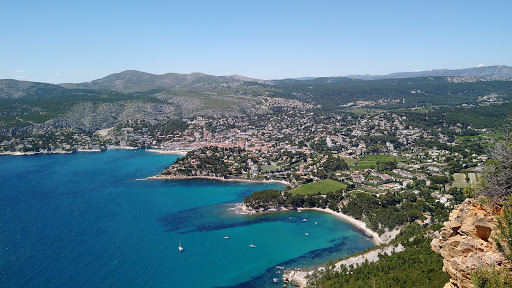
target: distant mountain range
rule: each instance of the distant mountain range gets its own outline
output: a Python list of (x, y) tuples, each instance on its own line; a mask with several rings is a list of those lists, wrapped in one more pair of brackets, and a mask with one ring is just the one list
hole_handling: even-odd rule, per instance
[(503, 65), (497, 65), (495, 66), (485, 66), (462, 69), (448, 70), (450, 69), (438, 69), (425, 71), (409, 72), (400, 72), (384, 75), (349, 75), (344, 77), (363, 80), (375, 80), (386, 79), (407, 78), (426, 77), (439, 76), (449, 76), (468, 77), (491, 78), (512, 78), (512, 67)]
[(232, 85), (238, 85), (247, 82), (263, 82), (265, 81), (248, 78), (239, 75), (221, 76), (216, 76), (199, 73), (184, 74), (170, 73), (159, 75), (142, 72), (134, 70), (129, 70), (118, 73), (112, 74), (100, 79), (82, 83), (66, 83), (59, 85), (66, 88), (93, 89), (107, 89), (125, 92), (138, 92), (156, 89), (167, 89), (176, 87), (191, 86), (200, 86), (223, 85), (229, 84)]
[(400, 72), (384, 75), (350, 75), (342, 77), (306, 77), (278, 80), (263, 80), (250, 78), (238, 75), (220, 76), (216, 76), (200, 73), (183, 74), (175, 73), (170, 73), (159, 75), (133, 70), (129, 70), (112, 74), (100, 79), (82, 83), (64, 83), (59, 85), (66, 88), (77, 89), (106, 89), (124, 92), (140, 92), (155, 89), (168, 89), (178, 87), (194, 87), (231, 86), (245, 85), (252, 83), (259, 85), (263, 84), (292, 83), (296, 81), (324, 81), (328, 82), (337, 81), (343, 81), (342, 78), (346, 78), (362, 80), (376, 80), (427, 77), (457, 76), (462, 77), (493, 78), (512, 78), (512, 67), (503, 65), (497, 66), (486, 66), (452, 70), (446, 69), (438, 69), (426, 71), (412, 72)]
[[(389, 109), (421, 107), (438, 107), (480, 105), (482, 101), (498, 103), (512, 101), (512, 66), (489, 66), (457, 70), (439, 70), (372, 76), (368, 75), (345, 77), (308, 77), (278, 80), (258, 80), (237, 75), (216, 76), (199, 73), (184, 74), (172, 73), (158, 75), (131, 70), (113, 74), (94, 81), (82, 83), (68, 83), (57, 85), (8, 79), (0, 81), (0, 134), (18, 133), (58, 127), (75, 127), (88, 131), (111, 127), (123, 121), (137, 119), (152, 121), (197, 115), (212, 115), (223, 117), (227, 115), (272, 113), (283, 111), (298, 103), (288, 101), (300, 101), (307, 106), (330, 110), (344, 109), (358, 105), (356, 101), (366, 101), (368, 105), (378, 108)], [(268, 101), (269, 97), (289, 99), (285, 101)], [(450, 76), (461, 76), (454, 79)]]

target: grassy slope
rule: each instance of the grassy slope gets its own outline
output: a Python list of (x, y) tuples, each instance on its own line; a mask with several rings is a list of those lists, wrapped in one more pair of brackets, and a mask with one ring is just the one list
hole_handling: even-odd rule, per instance
[(453, 174), (454, 179), (453, 186), (459, 188), (465, 188), (467, 185), (466, 179), (466, 175), (463, 173), (457, 173)]
[(326, 179), (328, 180), (324, 180), (306, 184), (300, 186), (290, 191), (291, 193), (296, 194), (315, 194), (319, 192), (322, 194), (326, 194), (329, 192), (333, 192), (342, 189), (346, 189), (346, 185), (337, 181), (330, 179)]
[[(391, 155), (385, 154), (381, 155), (367, 155), (361, 158), (353, 168), (355, 170), (360, 170), (372, 168), (376, 168), (377, 164), (375, 163), (379, 162), (394, 161), (395, 157)], [(404, 159), (401, 159), (397, 158), (396, 161), (401, 161)]]

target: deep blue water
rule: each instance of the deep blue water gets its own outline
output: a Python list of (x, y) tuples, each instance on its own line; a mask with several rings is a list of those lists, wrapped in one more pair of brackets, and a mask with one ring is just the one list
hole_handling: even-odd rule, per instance
[[(262, 215), (238, 215), (233, 212), (234, 203), (242, 201), (245, 196), (257, 190), (282, 187), (278, 184), (253, 184), (199, 180), (173, 181), (151, 181), (138, 179), (157, 174), (175, 160), (178, 156), (147, 153), (141, 150), (109, 150), (102, 153), (80, 153), (64, 155), (18, 156), (0, 156), (0, 287), (245, 287), (282, 286), (273, 283), (272, 278), (281, 276), (275, 266), (298, 267), (312, 267), (370, 247), (374, 244), (350, 225), (330, 215), (313, 211), (273, 213)], [(186, 251), (180, 253), (177, 248), (179, 240)], [(250, 248), (251, 242), (258, 247)]]

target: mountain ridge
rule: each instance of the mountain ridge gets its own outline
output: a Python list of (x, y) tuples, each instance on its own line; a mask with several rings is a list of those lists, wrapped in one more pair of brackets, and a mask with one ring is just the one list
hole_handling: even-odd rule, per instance
[(78, 83), (63, 83), (57, 85), (67, 88), (94, 89), (104, 89), (115, 90), (123, 92), (140, 92), (155, 89), (166, 89), (184, 86), (203, 86), (230, 85), (234, 86), (243, 84), (249, 82), (263, 83), (264, 80), (255, 79), (239, 75), (215, 76), (197, 72), (186, 74), (175, 73), (155, 74), (133, 70), (126, 70), (121, 72), (111, 74), (99, 79), (88, 82)]
[(379, 80), (430, 77), (467, 77), (499, 79), (508, 78), (512, 78), (512, 67), (504, 65), (496, 65), (492, 66), (485, 66), (460, 69), (439, 69), (411, 72), (399, 72), (383, 75), (358, 75), (336, 76), (291, 78), (268, 80), (257, 79), (235, 74), (234, 75), (218, 76), (197, 72), (186, 74), (175, 73), (155, 74), (134, 70), (126, 70), (121, 72), (110, 74), (102, 78), (88, 82), (76, 83), (62, 83), (57, 85), (65, 88), (84, 89), (95, 89), (93, 90), (105, 89), (114, 90), (122, 92), (139, 92), (148, 91), (154, 89), (168, 89), (177, 87), (190, 86), (196, 87), (235, 86), (245, 85), (248, 83), (253, 83), (257, 85), (266, 84), (305, 82), (312, 81), (317, 82), (348, 81), (348, 79), (355, 80)]
[(348, 75), (344, 77), (363, 80), (380, 80), (387, 79), (410, 78), (422, 77), (443, 76), (466, 77), (491, 78), (512, 78), (512, 67), (504, 65), (495, 65), (491, 66), (485, 66), (457, 69), (438, 69), (410, 72), (398, 72), (382, 75), (372, 75), (368, 74), (360, 75)]

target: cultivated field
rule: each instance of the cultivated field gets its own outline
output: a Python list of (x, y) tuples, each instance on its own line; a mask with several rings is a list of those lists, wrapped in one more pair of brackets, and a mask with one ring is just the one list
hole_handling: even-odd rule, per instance
[(326, 179), (328, 180), (324, 180), (316, 182), (305, 184), (298, 187), (290, 191), (291, 193), (296, 194), (315, 194), (319, 192), (322, 194), (326, 194), (329, 192), (333, 192), (342, 189), (346, 189), (346, 185), (337, 181), (330, 179)]

